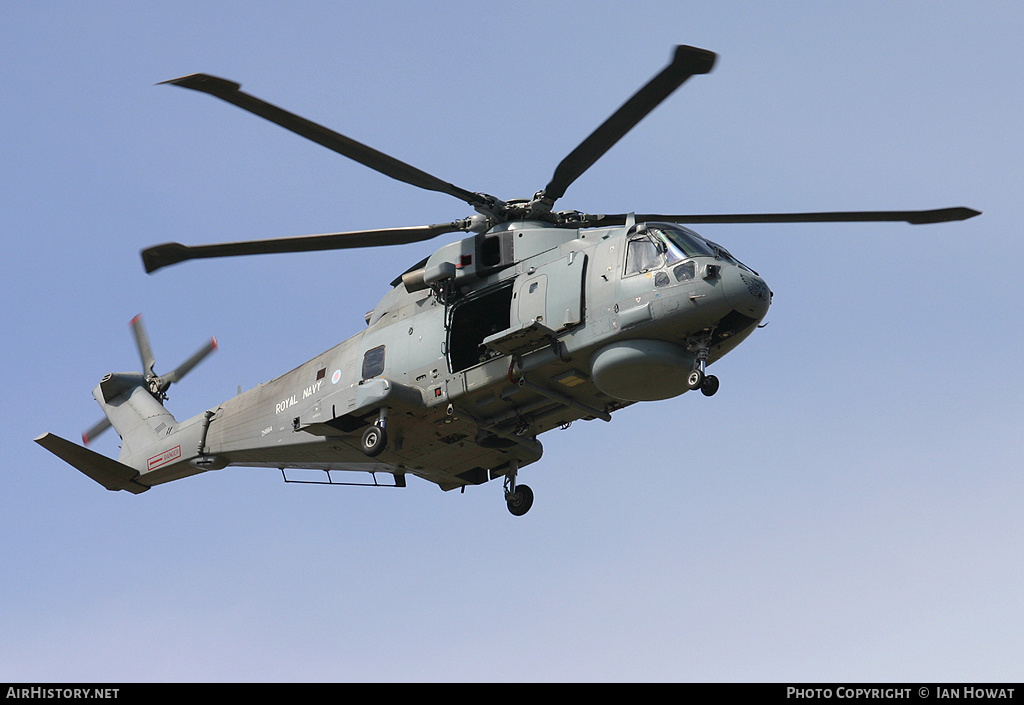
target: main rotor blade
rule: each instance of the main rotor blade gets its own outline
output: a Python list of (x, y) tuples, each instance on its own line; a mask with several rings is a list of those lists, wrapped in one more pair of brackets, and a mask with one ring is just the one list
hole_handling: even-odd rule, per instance
[(629, 131), (691, 76), (708, 73), (715, 63), (716, 56), (713, 52), (689, 46), (677, 46), (672, 61), (667, 66), (636, 93), (565, 158), (557, 167), (551, 180), (543, 191), (544, 197), (553, 201), (563, 196), (567, 188)]
[[(976, 210), (964, 207), (954, 207), (929, 210), (907, 211), (867, 211), (755, 214), (687, 215), (639, 214), (634, 216), (635, 222), (659, 221), (690, 224), (711, 223), (718, 224), (737, 223), (741, 224), (774, 223), (853, 222), (906, 222), (912, 224), (927, 224), (965, 220), (981, 214)], [(627, 214), (594, 216), (592, 220), (588, 220), (588, 226), (622, 225), (626, 222)]]
[(138, 314), (131, 320), (130, 325), (135, 338), (142, 363), (144, 374), (151, 376), (155, 374), (154, 369), (155, 360), (151, 348), (147, 333), (142, 321), (142, 315)]
[(141, 251), (146, 272), (151, 273), (163, 267), (180, 262), (193, 259), (276, 253), (288, 253), (402, 244), (426, 240), (450, 232), (465, 232), (470, 228), (469, 219), (443, 224), (357, 231), (213, 244), (189, 246), (174, 242), (154, 246)]
[(240, 90), (240, 84), (225, 79), (204, 74), (193, 74), (163, 82), (207, 93), (257, 115), (390, 177), (421, 188), (451, 195), (473, 206), (491, 206), (490, 200), (478, 194), (467, 191), (325, 127), (275, 106)]

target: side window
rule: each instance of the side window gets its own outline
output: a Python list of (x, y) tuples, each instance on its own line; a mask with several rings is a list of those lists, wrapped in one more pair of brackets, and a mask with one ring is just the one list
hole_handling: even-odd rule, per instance
[(382, 345), (367, 351), (364, 355), (362, 367), (362, 379), (369, 379), (380, 375), (384, 372), (385, 346)]
[(627, 246), (625, 276), (645, 272), (660, 266), (662, 262), (658, 246), (651, 240), (644, 238), (629, 241)]

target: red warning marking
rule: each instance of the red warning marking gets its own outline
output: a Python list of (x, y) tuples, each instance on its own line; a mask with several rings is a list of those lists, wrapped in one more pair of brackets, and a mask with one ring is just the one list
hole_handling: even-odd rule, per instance
[(181, 457), (181, 449), (179, 445), (162, 453), (149, 458), (147, 462), (147, 469), (152, 470)]

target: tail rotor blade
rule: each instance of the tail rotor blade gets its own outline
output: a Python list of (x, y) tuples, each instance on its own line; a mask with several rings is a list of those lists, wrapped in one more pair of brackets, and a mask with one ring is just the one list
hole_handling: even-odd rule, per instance
[(142, 362), (144, 374), (151, 376), (155, 374), (154, 369), (155, 360), (151, 348), (148, 337), (142, 319), (142, 315), (138, 314), (132, 319), (130, 323)]
[(214, 336), (207, 343), (184, 362), (167, 375), (163, 375), (159, 378), (160, 382), (160, 388), (164, 389), (171, 384), (179, 381), (192, 369), (207, 356), (218, 348), (217, 340)]
[(82, 433), (82, 437), (83, 445), (88, 445), (93, 440), (106, 430), (111, 427), (111, 422), (106, 417), (93, 426)]

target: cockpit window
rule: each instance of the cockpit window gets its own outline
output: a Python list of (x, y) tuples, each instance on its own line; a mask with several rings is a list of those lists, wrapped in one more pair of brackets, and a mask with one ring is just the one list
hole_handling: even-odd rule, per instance
[(695, 264), (692, 260), (681, 264), (674, 268), (673, 272), (676, 279), (680, 283), (693, 280), (695, 278), (696, 272)]
[(666, 244), (666, 257), (670, 263), (691, 257), (704, 256), (715, 256), (715, 252), (701, 237), (689, 230), (680, 226), (653, 225), (648, 227), (648, 232), (657, 237)]
[[(706, 239), (689, 229), (677, 224), (659, 223), (649, 223), (637, 227), (639, 231), (627, 244), (625, 276), (651, 271), (665, 264), (673, 265), (695, 257), (712, 257), (738, 266), (749, 271), (754, 272), (734, 258), (726, 249)], [(673, 266), (673, 273), (677, 281), (682, 282), (692, 280), (696, 274), (694, 262), (686, 262), (678, 266)], [(661, 287), (665, 283), (655, 283)]]
[(659, 244), (646, 237), (630, 240), (627, 246), (625, 275), (630, 275), (648, 271), (660, 267), (662, 262)]
[(738, 260), (728, 252), (725, 248), (710, 241), (706, 241), (710, 247), (714, 249), (716, 257), (738, 266), (752, 273), (756, 274), (756, 272)]
[(649, 224), (647, 229), (648, 233), (665, 243), (667, 248), (665, 254), (667, 260), (670, 264), (679, 260), (699, 256), (710, 256), (738, 266), (750, 272), (756, 273), (733, 256), (723, 247), (701, 236), (689, 229), (676, 224)]

